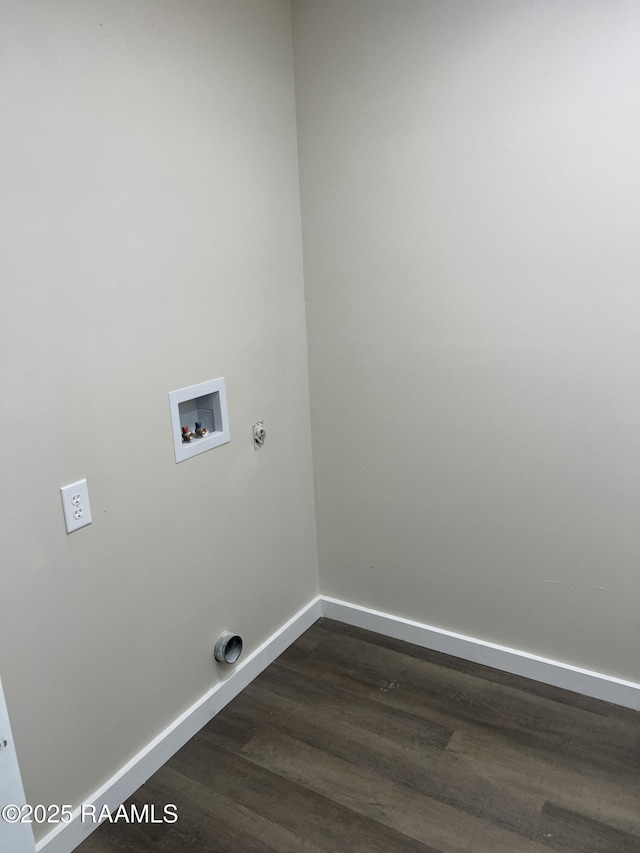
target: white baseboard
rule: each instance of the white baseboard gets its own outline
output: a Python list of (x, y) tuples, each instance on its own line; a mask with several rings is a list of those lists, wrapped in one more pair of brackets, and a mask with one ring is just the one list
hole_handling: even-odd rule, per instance
[(466, 636), (325, 596), (322, 596), (322, 613), (325, 617), (423, 647), (572, 691), (636, 710), (640, 710), (640, 684), (542, 657), (529, 653)]
[[(138, 753), (105, 784), (84, 802), (94, 805), (98, 814), (105, 804), (112, 811), (129, 797), (179, 749), (233, 699), (321, 616), (321, 601), (318, 596), (305, 606), (249, 656), (232, 670), (229, 677), (214, 686)], [(80, 819), (80, 808), (76, 808), (70, 823), (60, 824), (37, 843), (36, 850), (40, 853), (70, 853), (97, 827), (91, 822), (83, 823)]]
[[(318, 596), (303, 608), (232, 671), (228, 677), (214, 686), (135, 756), (85, 802), (94, 806), (98, 813), (106, 804), (112, 811), (129, 797), (179, 749), (233, 699), (289, 646), (322, 616), (420, 646), (633, 709), (640, 710), (640, 684), (624, 680), (459, 634), (325, 596)], [(82, 823), (78, 807), (70, 823), (60, 824), (36, 844), (37, 853), (70, 853), (97, 827), (92, 823)]]

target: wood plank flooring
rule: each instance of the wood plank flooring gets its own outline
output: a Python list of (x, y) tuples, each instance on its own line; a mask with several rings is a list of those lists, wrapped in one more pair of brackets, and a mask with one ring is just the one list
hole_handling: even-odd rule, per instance
[(179, 820), (174, 824), (103, 824), (77, 849), (81, 853), (299, 853), (541, 853), (640, 853), (640, 714), (324, 619), (318, 622), (135, 793), (129, 804), (155, 804), (158, 815), (167, 803), (177, 804)]

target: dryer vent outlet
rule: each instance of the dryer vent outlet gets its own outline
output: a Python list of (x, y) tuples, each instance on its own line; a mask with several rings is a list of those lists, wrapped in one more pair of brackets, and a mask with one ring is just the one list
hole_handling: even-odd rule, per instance
[(240, 636), (228, 631), (222, 633), (216, 642), (214, 649), (214, 656), (216, 660), (223, 663), (232, 664), (236, 663), (242, 652), (243, 646), (243, 642)]

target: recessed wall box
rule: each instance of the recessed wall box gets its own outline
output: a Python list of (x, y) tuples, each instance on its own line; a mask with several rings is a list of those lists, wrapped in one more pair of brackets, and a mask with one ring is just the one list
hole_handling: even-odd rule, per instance
[[(176, 464), (193, 456), (229, 442), (230, 438), (224, 377), (174, 391), (169, 393), (172, 426)], [(194, 432), (196, 422), (206, 429), (206, 434), (202, 436)], [(188, 439), (183, 433), (183, 427), (187, 427)]]

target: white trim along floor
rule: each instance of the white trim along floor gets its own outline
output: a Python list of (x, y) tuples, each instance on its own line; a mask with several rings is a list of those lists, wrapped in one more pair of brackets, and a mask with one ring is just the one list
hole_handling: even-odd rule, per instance
[[(285, 650), (322, 616), (457, 657), (640, 711), (640, 684), (628, 681), (459, 634), (325, 596), (319, 596), (313, 599), (251, 654), (233, 669), (228, 677), (214, 686), (135, 756), (85, 802), (95, 806), (98, 813), (105, 804), (112, 811), (131, 795), (176, 752)], [(84, 824), (79, 818), (79, 807), (68, 824), (60, 824), (36, 845), (37, 853), (71, 853), (96, 826), (92, 823)]]

